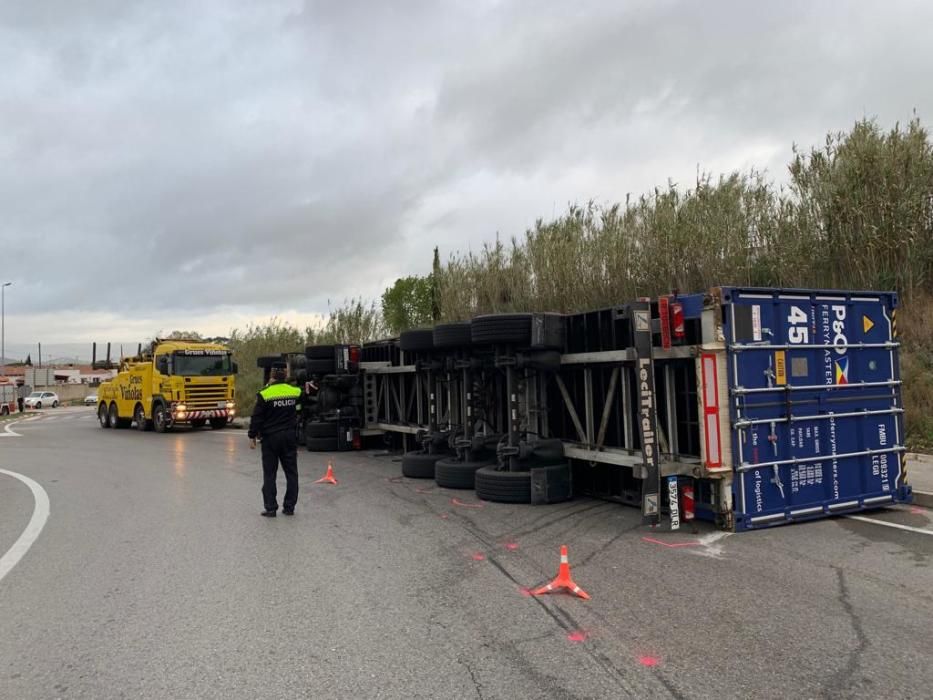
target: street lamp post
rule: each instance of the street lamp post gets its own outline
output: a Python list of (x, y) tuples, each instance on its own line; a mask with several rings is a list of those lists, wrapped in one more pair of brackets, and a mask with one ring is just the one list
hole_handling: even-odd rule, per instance
[(5, 378), (5, 365), (6, 361), (5, 354), (5, 288), (12, 285), (12, 282), (4, 282), (0, 288), (0, 370)]

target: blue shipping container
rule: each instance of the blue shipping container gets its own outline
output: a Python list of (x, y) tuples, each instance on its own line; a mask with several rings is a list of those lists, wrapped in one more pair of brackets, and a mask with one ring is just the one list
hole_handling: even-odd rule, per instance
[(750, 529), (912, 500), (904, 469), (905, 451), (896, 321), (897, 296), (893, 293), (723, 288), (723, 329), (726, 337), (734, 467), (733, 496), (736, 530)]

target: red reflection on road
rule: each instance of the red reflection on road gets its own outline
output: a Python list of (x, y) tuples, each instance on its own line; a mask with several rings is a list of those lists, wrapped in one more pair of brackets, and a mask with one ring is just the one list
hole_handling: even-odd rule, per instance
[(588, 636), (587, 632), (580, 630), (570, 632), (567, 636), (567, 639), (572, 642), (578, 643), (586, 640)]
[(658, 657), (648, 655), (638, 656), (638, 660), (641, 665), (647, 667), (654, 667), (659, 665), (660, 661)]
[(450, 501), (451, 504), (462, 507), (471, 508), (483, 508), (485, 504), (479, 503), (466, 503), (461, 501), (457, 498), (452, 498)]
[(513, 542), (509, 542), (504, 544), (505, 548), (510, 551), (514, 551), (518, 549), (519, 547), (518, 543)]
[(484, 554), (480, 552), (474, 552), (471, 556), (474, 561), (484, 561), (486, 558)]

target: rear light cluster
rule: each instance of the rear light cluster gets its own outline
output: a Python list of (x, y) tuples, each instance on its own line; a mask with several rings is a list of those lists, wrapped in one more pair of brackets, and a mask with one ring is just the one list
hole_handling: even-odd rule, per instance
[(686, 336), (683, 307), (681, 303), (677, 302), (673, 302), (671, 305), (671, 325), (673, 337), (676, 340), (684, 340)]
[(669, 349), (674, 341), (684, 341), (686, 336), (683, 305), (679, 302), (673, 301), (673, 296), (663, 296), (658, 299), (659, 322), (662, 345), (663, 349)]

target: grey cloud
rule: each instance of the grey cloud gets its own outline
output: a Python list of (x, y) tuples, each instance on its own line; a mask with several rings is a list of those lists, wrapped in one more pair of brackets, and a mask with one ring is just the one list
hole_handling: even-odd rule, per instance
[[(476, 61), (449, 72), (438, 99), (439, 120), (464, 139), (464, 149), (481, 156), (495, 168), (533, 169), (545, 163), (558, 168), (579, 153), (580, 142), (596, 132), (611, 149), (615, 137), (627, 145), (628, 164), (641, 155), (665, 147), (665, 131), (696, 130), (698, 139), (719, 145), (758, 134), (809, 138), (813, 132), (845, 127), (865, 113), (891, 119), (895, 115), (909, 116), (912, 106), (930, 106), (931, 98), (918, 88), (929, 60), (917, 61), (917, 53), (926, 41), (921, 32), (905, 31), (904, 19), (927, 24), (933, 12), (929, 5), (890, 5), (887, 12), (871, 12), (872, 5), (791, 2), (763, 4), (723, 3), (655, 3), (632, 9), (617, 3), (593, 4), (580, 11), (576, 4), (526, 22), (510, 22), (507, 29), (489, 37)], [(627, 142), (623, 134), (645, 109), (656, 127), (655, 139)]]

